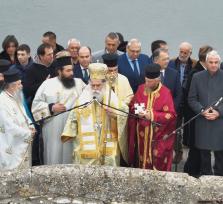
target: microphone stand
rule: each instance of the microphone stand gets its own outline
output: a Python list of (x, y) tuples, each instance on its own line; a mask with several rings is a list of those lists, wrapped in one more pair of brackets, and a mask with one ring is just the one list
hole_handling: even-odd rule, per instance
[(130, 113), (114, 107), (107, 104), (102, 103), (104, 102), (99, 102), (94, 96), (93, 100), (97, 102), (99, 104), (103, 106), (105, 106), (118, 111), (124, 113), (129, 116), (135, 118), (142, 120), (149, 121), (153, 124), (151, 125), (162, 126), (162, 124), (155, 122), (139, 116), (136, 114)]
[[(106, 148), (108, 147), (106, 147), (107, 143), (107, 133), (104, 135), (103, 142), (102, 153), (100, 161), (101, 165), (104, 165), (105, 163)], [(111, 119), (108, 115), (107, 113), (107, 131), (109, 131), (110, 135), (111, 133)], [(109, 92), (108, 101), (108, 105), (110, 105), (111, 99), (111, 89), (112, 83), (109, 79)], [(94, 100), (96, 100), (95, 98)]]
[(187, 125), (197, 118), (205, 111), (213, 107), (216, 107), (222, 102), (223, 98), (223, 97), (221, 97), (216, 101), (214, 102), (206, 108), (201, 110), (201, 111), (189, 120), (173, 131), (170, 134), (164, 135), (163, 140), (167, 140), (168, 138), (174, 134), (178, 133), (180, 131)]
[(39, 127), (39, 154), (40, 164), (44, 164), (44, 159), (43, 155), (44, 149), (43, 147), (44, 143), (43, 139), (42, 132), (43, 125), (45, 120), (55, 117), (59, 115), (70, 111), (75, 109), (87, 106), (93, 102), (93, 100), (89, 101), (91, 102), (87, 102), (83, 104), (76, 106), (73, 107), (57, 114), (49, 116), (33, 122), (29, 124), (32, 125), (38, 125)]
[(71, 108), (56, 114), (48, 116), (39, 120), (35, 121), (29, 124), (31, 125), (36, 124), (40, 124), (38, 125), (42, 126), (45, 120), (55, 117), (59, 115), (73, 110), (78, 108), (85, 107), (92, 103), (94, 100), (92, 100), (90, 101), (85, 103), (77, 106), (75, 106)]

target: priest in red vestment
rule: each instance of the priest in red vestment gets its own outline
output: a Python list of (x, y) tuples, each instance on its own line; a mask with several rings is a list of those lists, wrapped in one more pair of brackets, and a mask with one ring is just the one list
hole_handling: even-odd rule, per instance
[[(130, 104), (130, 112), (133, 113), (138, 114), (140, 118), (138, 119), (130, 117), (128, 121), (128, 126), (129, 134), (128, 132), (129, 146), (129, 164), (132, 166), (141, 168), (146, 169), (151, 169), (163, 171), (170, 171), (171, 169), (173, 153), (173, 148), (175, 137), (174, 133), (170, 137), (165, 137), (176, 129), (176, 114), (172, 97), (170, 90), (160, 83), (160, 65), (156, 64), (150, 64), (145, 67), (145, 84), (142, 84), (138, 89)], [(156, 123), (161, 124), (156, 126)]]

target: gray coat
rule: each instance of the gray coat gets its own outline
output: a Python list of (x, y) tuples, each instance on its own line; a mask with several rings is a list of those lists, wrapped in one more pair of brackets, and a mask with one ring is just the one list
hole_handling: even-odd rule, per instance
[[(93, 53), (92, 54), (92, 62), (94, 63), (98, 62), (103, 63), (102, 55), (106, 54), (107, 53), (105, 49), (97, 51)], [(122, 53), (124, 52), (122, 52), (118, 50), (117, 49), (117, 54), (120, 55), (124, 54)]]
[[(212, 77), (207, 70), (197, 73), (193, 76), (188, 97), (188, 102), (190, 106), (197, 114), (203, 109), (214, 103), (216, 101), (223, 96), (223, 70), (218, 70)], [(218, 106), (212, 106), (220, 113), (220, 117), (213, 121), (209, 121), (202, 116), (200, 116), (196, 119), (195, 126), (195, 145), (200, 149), (212, 150), (214, 151), (223, 150), (223, 105), (222, 101)]]

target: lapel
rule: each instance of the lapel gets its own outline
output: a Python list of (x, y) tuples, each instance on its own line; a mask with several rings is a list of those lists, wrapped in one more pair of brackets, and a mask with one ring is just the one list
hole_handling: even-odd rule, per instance
[(75, 70), (76, 68), (75, 73), (76, 77), (81, 77), (79, 78), (83, 79), (83, 75), (82, 70), (80, 65), (78, 64), (79, 65), (75, 66)]
[(129, 68), (124, 70), (127, 74), (128, 75), (133, 75), (134, 73), (132, 69), (131, 65), (127, 57), (127, 54), (124, 55), (124, 59), (126, 62), (126, 66), (127, 64), (126, 68), (128, 65)]

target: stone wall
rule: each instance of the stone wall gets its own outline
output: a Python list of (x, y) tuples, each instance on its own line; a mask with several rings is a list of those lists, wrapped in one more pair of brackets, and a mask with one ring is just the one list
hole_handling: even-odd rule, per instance
[(223, 178), (212, 176), (204, 176), (199, 179), (187, 176), (187, 174), (170, 172), (164, 172), (144, 170), (128, 168), (101, 167), (95, 166), (67, 165), (57, 165), (55, 166), (42, 166), (20, 171), (16, 171), (0, 172), (0, 203), (81, 203), (155, 203), (163, 203), (167, 204), (180, 203), (190, 204), (191, 203), (223, 203)]

